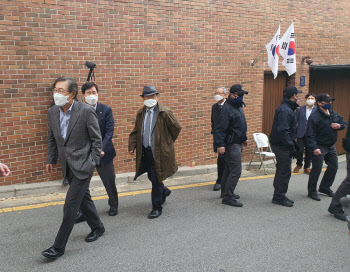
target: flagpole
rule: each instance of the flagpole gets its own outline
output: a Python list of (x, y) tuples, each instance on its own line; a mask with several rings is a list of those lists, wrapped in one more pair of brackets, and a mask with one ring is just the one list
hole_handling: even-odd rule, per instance
[[(258, 54), (256, 58), (252, 60), (250, 60), (250, 67), (252, 67), (256, 64), (259, 59), (260, 55), (264, 52), (265, 52), (266, 49), (264, 48), (265, 49), (261, 49)], [(279, 26), (283, 21), (283, 19), (280, 19)]]

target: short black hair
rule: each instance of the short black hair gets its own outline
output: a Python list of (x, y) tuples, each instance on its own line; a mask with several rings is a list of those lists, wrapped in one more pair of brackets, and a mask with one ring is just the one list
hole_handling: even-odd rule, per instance
[(85, 91), (93, 87), (95, 87), (97, 92), (99, 91), (98, 88), (98, 86), (93, 82), (86, 82), (81, 88), (82, 93), (85, 94)]
[(312, 93), (308, 93), (307, 95), (306, 93), (305, 99), (308, 99), (308, 97), (313, 96), (316, 100), (316, 94)]
[(53, 84), (53, 88), (55, 88), (57, 83), (60, 82), (68, 82), (68, 89), (69, 93), (72, 93), (74, 90), (76, 93), (74, 98), (76, 98), (76, 97), (78, 93), (78, 86), (76, 82), (73, 78), (64, 76), (63, 77), (57, 78)]

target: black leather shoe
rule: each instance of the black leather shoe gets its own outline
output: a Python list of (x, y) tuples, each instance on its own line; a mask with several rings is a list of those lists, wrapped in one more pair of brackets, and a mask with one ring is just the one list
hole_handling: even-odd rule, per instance
[(279, 199), (273, 198), (272, 201), (273, 204), (275, 204), (287, 207), (293, 207), (294, 204), (287, 198), (281, 199)]
[(222, 202), (222, 204), (236, 207), (243, 207), (243, 204), (234, 199), (231, 199), (227, 200), (223, 199)]
[(81, 211), (80, 209), (77, 214), (76, 221), (75, 219), (75, 224), (80, 223), (87, 220), (86, 219), (85, 217)]
[(169, 195), (170, 197), (171, 192), (172, 191), (168, 189), (163, 195), (163, 199), (162, 203), (163, 205), (166, 201), (166, 199)]
[(285, 197), (287, 200), (293, 204), (294, 204), (294, 201), (290, 199), (287, 197)]
[(111, 206), (109, 210), (109, 216), (116, 216), (118, 213), (118, 206)]
[(308, 194), (308, 197), (316, 201), (320, 201), (321, 200), (318, 195), (314, 193), (315, 194)]
[(213, 191), (217, 191), (221, 189), (221, 184), (216, 183), (215, 185), (214, 183)]
[(157, 218), (162, 214), (162, 210), (159, 210), (153, 209), (149, 215), (148, 216), (149, 219), (153, 219)]
[(343, 221), (347, 221), (346, 218), (346, 216), (344, 212), (345, 211), (333, 209), (330, 207), (328, 210), (329, 213), (333, 214), (336, 219)]
[(95, 241), (101, 236), (102, 236), (105, 231), (105, 229), (103, 225), (102, 226), (94, 230), (86, 237), (85, 241), (87, 242), (91, 242)]
[(63, 255), (65, 251), (64, 247), (63, 249), (59, 249), (52, 246), (53, 247), (51, 247), (44, 251), (42, 253), (43, 256), (50, 259), (56, 259)]
[[(240, 199), (240, 196), (236, 194), (233, 194), (233, 197), (231, 198), (236, 199)], [(220, 194), (220, 198), (223, 198), (222, 194), (221, 196)]]
[(325, 194), (330, 197), (333, 197), (334, 196), (334, 192), (330, 189), (329, 188), (327, 189), (323, 189), (319, 188), (319, 193)]

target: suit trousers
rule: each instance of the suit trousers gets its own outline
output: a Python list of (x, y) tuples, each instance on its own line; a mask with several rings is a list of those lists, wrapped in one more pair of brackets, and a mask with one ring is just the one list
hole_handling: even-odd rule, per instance
[(291, 161), (290, 152), (288, 148), (284, 146), (274, 145), (271, 146), (273, 152), (275, 153), (276, 159), (276, 171), (273, 184), (274, 188), (274, 193), (273, 197), (278, 200), (282, 200), (286, 198), (286, 194), (288, 190), (289, 183), (291, 175)]
[(341, 198), (347, 196), (345, 195), (350, 195), (350, 152), (347, 152), (346, 154), (347, 168), (347, 175), (346, 177), (340, 185), (335, 194), (332, 200), (329, 208), (336, 210), (340, 212), (343, 211), (342, 204), (341, 206), (340, 200)]
[(303, 161), (304, 149), (305, 149), (304, 169), (309, 168), (310, 168), (312, 156), (312, 150), (306, 144), (306, 138), (305, 136), (302, 138), (297, 138), (297, 144), (299, 148), (299, 150), (296, 155), (297, 162), (296, 164), (300, 166), (302, 166), (303, 165)]
[(86, 220), (91, 229), (94, 230), (102, 226), (102, 223), (99, 217), (95, 206), (91, 198), (89, 188), (91, 177), (82, 180), (75, 177), (73, 173), (67, 164), (67, 174), (69, 182), (69, 188), (66, 195), (65, 203), (63, 209), (63, 220), (57, 235), (53, 246), (60, 249), (65, 247), (74, 225), (77, 213), (80, 208), (86, 218)]
[(322, 170), (323, 165), (323, 161), (325, 161), (327, 165), (327, 168), (320, 184), (319, 189), (330, 189), (334, 181), (337, 172), (338, 166), (338, 157), (336, 149), (334, 145), (330, 147), (324, 146), (318, 146), (322, 154), (317, 156), (313, 154), (312, 158), (312, 162), (313, 166), (311, 172), (309, 176), (308, 187), (308, 194), (318, 194), (316, 189), (318, 180)]
[(151, 199), (152, 201), (152, 209), (157, 210), (162, 210), (162, 205), (165, 201), (166, 197), (170, 190), (165, 186), (164, 186), (163, 182), (158, 182), (154, 158), (153, 155), (151, 147), (145, 148), (143, 146), (143, 150), (141, 166), (142, 167), (144, 168), (148, 175), (148, 179), (151, 181), (152, 185)]
[(238, 182), (241, 175), (242, 169), (242, 144), (230, 144), (225, 147), (226, 164), (222, 178), (221, 183), (221, 194), (224, 200), (229, 200), (233, 198), (233, 195)]
[(109, 198), (108, 202), (109, 206), (118, 206), (118, 194), (115, 181), (116, 179), (113, 160), (106, 164), (107, 165), (96, 166), (96, 169), (102, 181), (107, 192)]
[(216, 183), (217, 184), (221, 184), (222, 177), (225, 169), (226, 163), (226, 158), (225, 154), (222, 154), (218, 153), (217, 162), (217, 171), (218, 177)]

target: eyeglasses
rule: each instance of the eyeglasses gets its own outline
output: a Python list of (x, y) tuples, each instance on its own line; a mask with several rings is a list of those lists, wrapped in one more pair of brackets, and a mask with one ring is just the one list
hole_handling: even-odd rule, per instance
[(53, 88), (52, 91), (54, 93), (64, 94), (68, 92), (62, 88), (56, 89), (58, 88)]
[(214, 92), (215, 95), (224, 95), (224, 93), (223, 93), (219, 92), (221, 93), (217, 92)]

